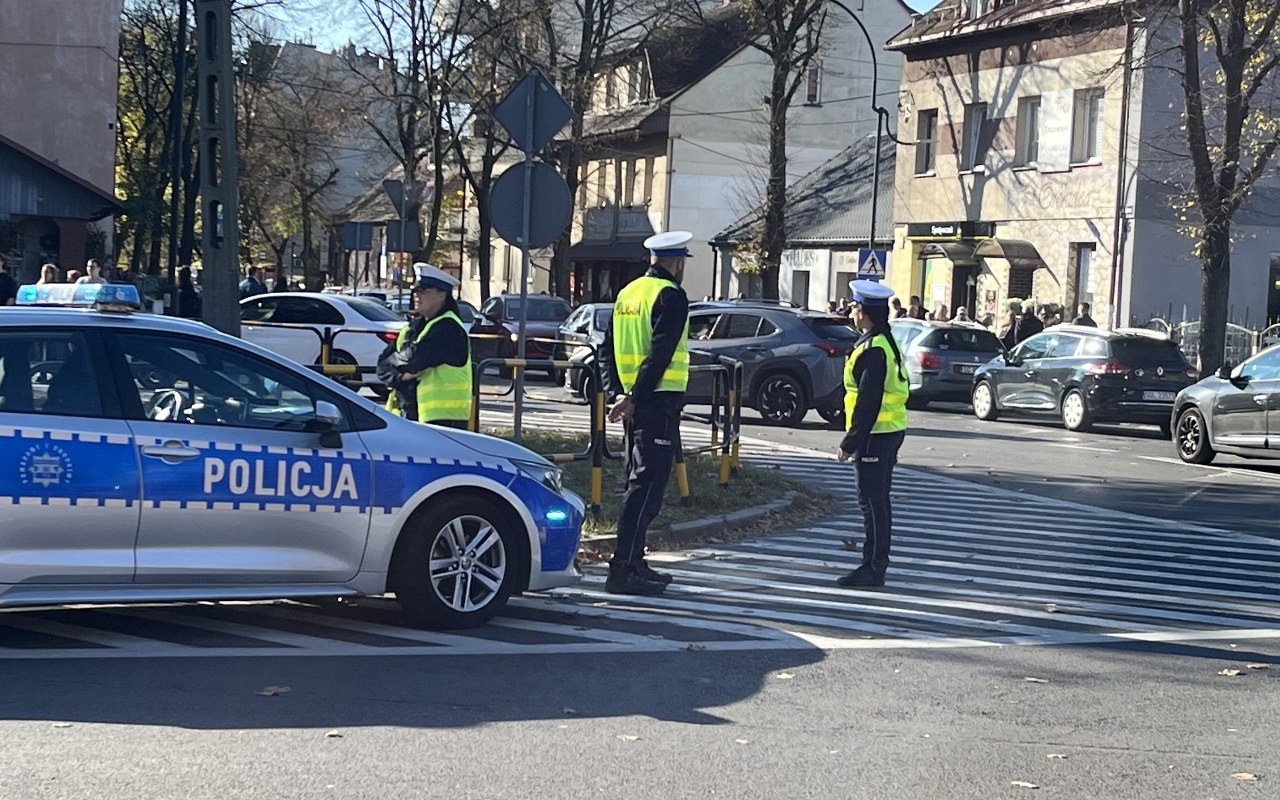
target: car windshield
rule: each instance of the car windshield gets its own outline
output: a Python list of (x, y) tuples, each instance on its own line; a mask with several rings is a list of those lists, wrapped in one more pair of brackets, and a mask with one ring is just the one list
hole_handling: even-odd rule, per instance
[[(572, 310), (567, 302), (558, 298), (549, 298), (539, 299), (529, 298), (529, 306), (527, 320), (537, 322), (562, 322), (568, 317)], [(521, 299), (516, 298), (506, 301), (506, 314), (508, 319), (515, 320), (520, 318)]]
[(804, 318), (805, 323), (815, 334), (824, 339), (842, 341), (856, 341), (861, 336), (850, 320), (840, 317), (808, 317)]
[(613, 307), (608, 307), (596, 310), (594, 318), (594, 327), (598, 330), (606, 330), (613, 313)]
[(1000, 340), (991, 332), (983, 329), (953, 328), (935, 330), (923, 342), (921, 346), (943, 350), (963, 352), (985, 352), (998, 353), (1001, 349)]
[(1113, 356), (1122, 363), (1133, 367), (1150, 366), (1185, 365), (1187, 360), (1174, 342), (1167, 340), (1145, 339), (1119, 339), (1112, 342)]
[(342, 297), (343, 302), (347, 303), (355, 312), (369, 321), (400, 321), (400, 317), (393, 311), (374, 301), (357, 297)]

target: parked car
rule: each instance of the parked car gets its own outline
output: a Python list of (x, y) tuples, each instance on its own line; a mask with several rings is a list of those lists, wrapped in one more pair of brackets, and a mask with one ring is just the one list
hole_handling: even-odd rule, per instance
[(890, 327), (902, 352), (910, 389), (908, 407), (918, 409), (926, 407), (930, 401), (969, 401), (976, 370), (1004, 351), (997, 335), (979, 326), (956, 323), (934, 322), (905, 318), (892, 321)]
[[(389, 297), (384, 305), (407, 321), (413, 314), (413, 302), (412, 293), (407, 292), (402, 295)], [(476, 313), (476, 307), (466, 300), (457, 300), (459, 311), (459, 317), (465, 329), (470, 332)]]
[[(405, 420), (280, 355), (195, 322), (121, 310), (139, 303), (135, 286), (24, 286), (20, 302), (35, 307), (61, 301), (84, 308), (0, 308), (0, 461), (0, 497), (5, 497), (0, 553), (0, 606), (259, 599), (395, 594), (415, 624), (451, 628), (480, 625), (497, 613), (512, 595), (574, 584), (581, 574), (575, 561), (585, 504), (562, 485), (560, 469), (533, 452), (502, 439)], [(109, 294), (113, 310), (91, 310)]]
[(595, 380), (590, 366), (594, 365), (597, 351), (603, 344), (613, 312), (613, 303), (589, 303), (579, 306), (559, 327), (558, 335), (560, 340), (556, 357), (583, 364), (585, 368), (566, 370), (564, 384), (567, 391), (572, 395), (588, 399), (595, 393)]
[[(478, 311), (470, 331), (473, 335), (471, 343), (473, 361), (490, 358), (512, 358), (516, 356), (522, 296), (513, 294), (491, 296)], [(526, 317), (526, 356), (531, 359), (549, 359), (553, 357), (560, 324), (570, 316), (573, 308), (561, 297), (546, 295), (527, 295), (528, 309)], [(549, 369), (548, 373), (559, 383), (560, 377), (559, 370)]]
[[(772, 423), (797, 426), (812, 408), (832, 425), (843, 422), (843, 366), (859, 336), (848, 319), (840, 316), (771, 305), (759, 305), (729, 302), (700, 302), (690, 314), (689, 341), (691, 364), (715, 363), (718, 356), (728, 356), (744, 362), (743, 401)], [(687, 396), (691, 403), (707, 403), (712, 398), (712, 376), (708, 373), (692, 373)]]
[[(291, 292), (259, 295), (240, 301), (242, 339), (304, 364), (321, 363), (321, 334), (325, 330), (356, 329), (335, 333), (330, 363), (373, 367), (386, 344), (395, 340), (405, 323), (401, 317), (372, 299), (334, 293), (306, 293)], [(386, 390), (372, 373), (361, 376), (360, 381), (382, 394)], [(284, 327), (270, 323), (283, 323), (310, 328)]]
[(1087, 430), (1096, 421), (1155, 423), (1168, 435), (1175, 396), (1194, 381), (1197, 373), (1174, 342), (1150, 331), (1101, 329), (1060, 324), (1030, 338), (976, 370), (971, 397), (974, 415), (992, 421), (1002, 413), (1057, 414), (1069, 431)]
[(1175, 400), (1172, 421), (1174, 442), (1180, 459), (1188, 463), (1207, 464), (1220, 452), (1249, 456), (1280, 456), (1280, 344), (1266, 349), (1234, 368), (1225, 366), (1216, 373), (1181, 391)]

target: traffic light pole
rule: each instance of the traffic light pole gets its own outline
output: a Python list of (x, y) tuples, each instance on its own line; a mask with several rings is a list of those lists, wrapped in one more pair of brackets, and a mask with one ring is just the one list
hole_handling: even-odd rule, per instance
[(212, 327), (235, 336), (240, 336), (239, 298), (238, 169), (231, 31), (231, 0), (195, 0), (197, 15), (197, 73), (200, 120), (200, 188), (202, 227), (202, 258), (203, 320)]

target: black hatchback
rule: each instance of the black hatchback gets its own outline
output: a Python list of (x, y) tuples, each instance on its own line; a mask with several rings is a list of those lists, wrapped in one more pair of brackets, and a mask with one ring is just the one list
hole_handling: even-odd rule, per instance
[(1168, 435), (1174, 399), (1181, 390), (1195, 382), (1197, 373), (1173, 341), (1151, 333), (1132, 330), (1116, 331), (1060, 324), (1025, 340), (1008, 353), (994, 359), (976, 371), (971, 398), (975, 416), (992, 421), (1002, 413), (1058, 414), (1068, 431), (1087, 430), (1095, 421), (1155, 423)]

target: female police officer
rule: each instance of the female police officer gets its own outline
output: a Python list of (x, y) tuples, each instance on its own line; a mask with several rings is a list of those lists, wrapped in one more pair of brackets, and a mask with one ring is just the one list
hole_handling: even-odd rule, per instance
[(856, 467), (859, 502), (863, 517), (865, 538), (861, 566), (837, 580), (838, 585), (848, 587), (874, 587), (883, 585), (889, 560), (891, 529), (891, 505), (890, 496), (892, 472), (907, 429), (906, 403), (909, 389), (900, 351), (889, 329), (889, 300), (895, 292), (875, 281), (857, 280), (850, 283), (853, 294), (853, 321), (862, 334), (846, 364), (844, 374), (847, 431), (837, 454), (841, 462), (853, 459)]
[(422, 262), (413, 265), (417, 278), (413, 288), (415, 316), (379, 358), (377, 374), (392, 390), (386, 407), (408, 418), (427, 423), (466, 429), (471, 415), (473, 378), (468, 335), (458, 315), (458, 306), (452, 291), (460, 282), (439, 268)]

